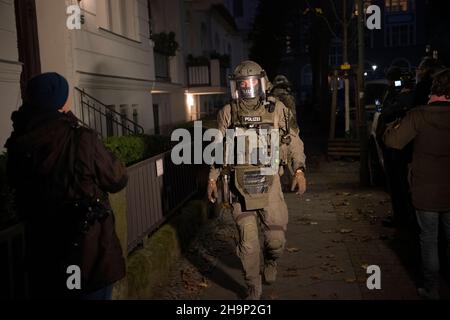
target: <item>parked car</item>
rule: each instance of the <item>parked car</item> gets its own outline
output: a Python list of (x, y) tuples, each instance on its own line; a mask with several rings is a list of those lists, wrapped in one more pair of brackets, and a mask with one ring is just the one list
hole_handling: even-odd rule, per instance
[(366, 106), (365, 104), (368, 133), (369, 137), (368, 146), (368, 160), (370, 179), (371, 186), (380, 186), (384, 185), (385, 176), (384, 171), (383, 151), (379, 143), (381, 137), (377, 137), (377, 130), (382, 108), (382, 103), (388, 84), (387, 80), (383, 79), (379, 80), (367, 81), (365, 85), (365, 96)]

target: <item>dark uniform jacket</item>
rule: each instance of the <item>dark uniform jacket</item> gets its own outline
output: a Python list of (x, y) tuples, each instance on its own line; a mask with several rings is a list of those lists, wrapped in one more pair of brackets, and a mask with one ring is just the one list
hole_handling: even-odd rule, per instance
[[(27, 266), (30, 276), (31, 292), (41, 298), (60, 296), (67, 292), (67, 264), (78, 265), (81, 269), (82, 293), (91, 292), (112, 284), (125, 276), (125, 265), (121, 247), (115, 231), (115, 223), (108, 199), (108, 193), (118, 192), (126, 186), (127, 180), (126, 168), (111, 154), (105, 148), (95, 133), (91, 130), (78, 126), (78, 120), (72, 113), (62, 114), (58, 112), (36, 115), (23, 107), (13, 114), (14, 131), (6, 145), (8, 152), (8, 179), (11, 186), (16, 189), (16, 201), (19, 213), (25, 221), (27, 228)], [(77, 223), (83, 219), (69, 217), (68, 204), (80, 199), (88, 201), (99, 198), (101, 207), (109, 213), (104, 219), (97, 219), (84, 235)], [(73, 169), (69, 168), (73, 162)]]
[(389, 125), (384, 136), (384, 140), (387, 146), (398, 149), (404, 148), (408, 143), (414, 139), (413, 144), (413, 157), (410, 175), (410, 180), (413, 202), (416, 209), (428, 211), (445, 212), (450, 212), (450, 102), (435, 102), (428, 105), (416, 108), (410, 111), (400, 123), (394, 123)]

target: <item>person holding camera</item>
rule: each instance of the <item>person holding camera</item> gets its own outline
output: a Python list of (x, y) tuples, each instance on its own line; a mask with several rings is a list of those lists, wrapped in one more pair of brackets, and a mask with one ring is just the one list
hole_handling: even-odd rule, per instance
[(377, 130), (377, 136), (380, 147), (382, 145), (384, 167), (387, 186), (391, 198), (393, 215), (381, 221), (385, 227), (401, 227), (407, 225), (410, 219), (414, 218), (414, 209), (411, 202), (407, 177), (408, 165), (411, 159), (412, 148), (411, 144), (403, 150), (395, 150), (385, 145), (382, 139), (386, 124), (404, 116), (407, 110), (411, 108), (413, 104), (414, 95), (411, 91), (405, 90), (403, 77), (400, 68), (394, 66), (389, 69), (386, 75), (388, 86), (382, 104), (381, 114)]
[(439, 227), (441, 223), (448, 243), (450, 243), (450, 120), (450, 69), (445, 69), (434, 75), (431, 90), (431, 96), (426, 106), (417, 107), (409, 112), (404, 118), (389, 125), (384, 135), (384, 140), (387, 146), (395, 149), (400, 150), (413, 141), (414, 148), (409, 179), (411, 187), (413, 204), (416, 210), (416, 215), (420, 230), (420, 237), (421, 255), (423, 267), (424, 287), (419, 289), (419, 294), (425, 299), (439, 299), (439, 271), (438, 234)]
[[(386, 128), (386, 124), (404, 117), (408, 111), (415, 107), (427, 104), (429, 99), (432, 81), (431, 76), (439, 67), (439, 61), (430, 57), (424, 57), (420, 63), (416, 71), (415, 80), (415, 84), (409, 75), (402, 73), (401, 69), (397, 67), (391, 67), (387, 73), (388, 87), (387, 93), (383, 102), (383, 107), (381, 117), (382, 121), (378, 129), (378, 134), (380, 145), (383, 145), (382, 137)], [(414, 217), (415, 216), (411, 198), (411, 193), (408, 181), (409, 164), (412, 162), (413, 144), (411, 143), (401, 150), (396, 150), (385, 146), (383, 151), (387, 185), (391, 196), (393, 216), (383, 220), (383, 225), (387, 227), (396, 227), (411, 226), (416, 230), (417, 228)]]
[[(15, 189), (17, 210), (26, 226), (26, 262), (25, 267), (29, 277), (30, 297), (34, 299), (51, 299), (74, 298), (102, 300), (112, 298), (112, 285), (125, 276), (125, 264), (120, 243), (115, 230), (115, 219), (108, 200), (108, 193), (118, 192), (126, 186), (128, 179), (126, 169), (117, 158), (108, 152), (94, 131), (80, 126), (77, 118), (70, 111), (69, 87), (65, 78), (56, 73), (45, 73), (28, 80), (23, 106), (11, 115), (14, 129), (5, 146), (8, 150), (7, 171), (9, 184)], [(69, 286), (69, 277), (79, 270), (79, 277)]]

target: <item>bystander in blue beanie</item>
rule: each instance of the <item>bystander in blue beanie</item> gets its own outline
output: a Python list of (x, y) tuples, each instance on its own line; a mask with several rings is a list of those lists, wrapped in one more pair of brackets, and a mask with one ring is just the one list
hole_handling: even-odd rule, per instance
[(62, 76), (57, 73), (51, 72), (53, 73), (44, 73), (34, 77), (28, 81), (25, 98), (27, 105), (36, 111), (47, 112), (56, 111), (62, 108), (65, 104), (68, 98), (69, 92), (69, 86), (67, 80)]

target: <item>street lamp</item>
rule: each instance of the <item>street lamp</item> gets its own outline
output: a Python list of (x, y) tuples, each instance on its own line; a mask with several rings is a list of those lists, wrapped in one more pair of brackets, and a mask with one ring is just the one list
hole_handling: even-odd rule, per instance
[(376, 65), (372, 65), (372, 68), (374, 72), (377, 70), (378, 66)]

